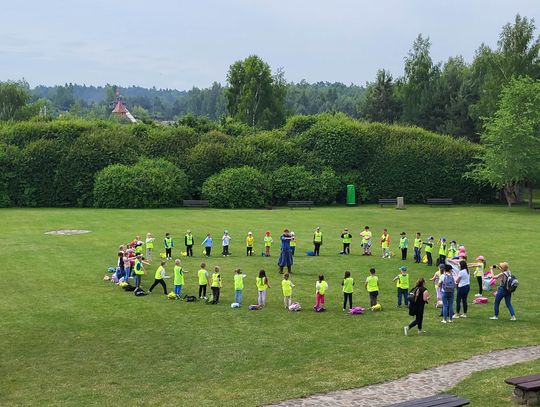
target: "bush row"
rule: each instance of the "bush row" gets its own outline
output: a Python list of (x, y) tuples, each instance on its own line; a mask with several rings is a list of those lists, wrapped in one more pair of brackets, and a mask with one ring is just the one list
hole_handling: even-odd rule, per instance
[[(319, 203), (342, 202), (345, 197), (345, 185), (356, 184), (358, 199), (371, 202), (384, 197), (405, 196), (408, 203), (420, 202), (429, 197), (451, 197), (458, 202), (490, 201), (494, 195), (492, 190), (481, 187), (462, 177), (481, 151), (479, 146), (466, 141), (431, 133), (415, 127), (394, 126), (356, 121), (342, 114), (323, 114), (315, 116), (297, 116), (290, 118), (283, 128), (271, 131), (231, 132), (231, 126), (216, 126), (208, 131), (183, 125), (167, 127), (147, 124), (128, 125), (105, 121), (87, 121), (79, 119), (61, 119), (0, 124), (0, 206), (130, 206), (134, 205), (175, 206), (179, 199), (208, 197), (217, 206), (262, 206), (268, 203), (280, 204), (289, 199), (311, 199)], [(171, 197), (151, 198), (155, 191), (132, 203), (110, 198), (111, 191), (129, 191), (118, 187), (119, 178), (128, 177), (127, 182), (139, 186), (144, 184), (134, 171), (154, 174), (156, 162), (163, 166), (173, 165), (169, 170), (184, 181), (181, 190), (171, 191)], [(259, 185), (259, 173), (263, 181), (256, 195), (250, 197), (251, 185)], [(232, 184), (229, 191), (223, 190), (224, 180)], [(231, 199), (226, 205), (223, 198)], [(115, 178), (114, 173), (124, 174)]]

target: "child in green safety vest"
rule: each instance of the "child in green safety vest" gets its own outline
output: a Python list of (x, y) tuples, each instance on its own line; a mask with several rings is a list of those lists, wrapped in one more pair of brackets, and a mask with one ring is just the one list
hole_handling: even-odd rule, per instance
[(220, 268), (219, 266), (215, 266), (214, 271), (211, 278), (212, 300), (211, 304), (218, 304), (219, 302), (220, 293), (220, 289), (222, 285), (222, 281), (220, 272)]
[(401, 308), (402, 302), (402, 297), (404, 298), (404, 302), (405, 306), (408, 306), (409, 281), (409, 275), (407, 274), (407, 270), (406, 266), (399, 266), (400, 273), (391, 281), (396, 282), (397, 292), (397, 306)]
[(421, 233), (417, 231), (416, 236), (414, 242), (414, 257), (415, 263), (421, 263), (422, 260), (421, 255), (421, 249), (423, 245), (423, 243), (421, 239)]
[(324, 275), (320, 274), (318, 280), (316, 283), (316, 302), (314, 308), (314, 310), (318, 311), (321, 310), (325, 310), (324, 303), (325, 305), (325, 294), (328, 289), (328, 283), (324, 280)]
[(438, 253), (439, 257), (438, 256), (437, 266), (441, 264), (446, 264), (447, 246), (446, 239), (443, 237), (441, 237), (438, 242), (439, 244), (439, 249)]
[(458, 256), (458, 249), (456, 241), (452, 240), (448, 249), (447, 258), (449, 259), (453, 259), (453, 258)]
[(269, 257), (270, 255), (270, 249), (273, 242), (273, 238), (270, 236), (270, 232), (268, 230), (265, 234), (264, 240), (265, 250), (265, 257)]
[(344, 296), (343, 311), (345, 311), (347, 306), (347, 303), (349, 303), (349, 309), (353, 308), (352, 307), (352, 296), (354, 289), (354, 280), (351, 276), (351, 275), (350, 271), (346, 271), (344, 275), (344, 278), (341, 285), (342, 285), (343, 294)]
[(200, 270), (198, 271), (199, 295), (199, 299), (203, 299), (206, 300), (208, 280), (209, 277), (208, 272), (206, 269), (206, 264), (207, 263), (203, 262), (200, 265)]
[(242, 303), (243, 295), (244, 281), (243, 281), (246, 276), (247, 275), (242, 273), (240, 268), (236, 268), (235, 270), (234, 281), (234, 287), (235, 291), (234, 302), (239, 304), (240, 306)]
[(290, 279), (290, 277), (289, 273), (285, 273), (282, 282), (282, 290), (284, 299), (284, 303), (285, 309), (287, 309), (288, 310), (292, 303), (292, 288), (296, 286), (293, 283)]
[(154, 245), (155, 238), (153, 237), (151, 233), (147, 233), (146, 236), (145, 244), (146, 246), (146, 258), (150, 263), (152, 260), (152, 256)]
[(265, 270), (261, 269), (258, 276), (256, 280), (256, 285), (258, 293), (258, 305), (262, 307), (266, 306), (266, 297), (267, 289), (271, 287), (269, 283), (269, 281), (266, 275)]
[(433, 244), (434, 240), (433, 236), (429, 236), (428, 241), (426, 242), (422, 242), (425, 247), (425, 256), (426, 254), (427, 261), (426, 265), (428, 266), (432, 266), (433, 264), (433, 260), (432, 256), (434, 243)]
[(174, 246), (174, 242), (172, 238), (170, 237), (170, 233), (166, 233), (164, 240), (165, 255), (167, 260), (173, 259), (172, 258), (172, 249)]
[(292, 256), (294, 256), (296, 247), (297, 246), (297, 242), (296, 238), (295, 233), (294, 231), (291, 231), (291, 235), (290, 248)]
[(350, 254), (350, 247), (352, 236), (349, 232), (348, 228), (345, 228), (342, 233), (341, 236), (342, 241), (343, 245), (343, 249), (341, 253), (346, 255)]
[(186, 251), (188, 257), (192, 257), (193, 256), (193, 252), (194, 238), (191, 232), (191, 230), (187, 230), (185, 237), (185, 241)]
[(314, 247), (314, 254), (315, 256), (319, 256), (320, 250), (320, 246), (322, 246), (323, 242), (323, 238), (322, 233), (319, 226), (317, 226), (316, 230), (315, 230), (313, 239)]
[(404, 261), (405, 261), (407, 257), (408, 245), (408, 237), (407, 237), (405, 232), (401, 232), (400, 235), (399, 245), (398, 245), (400, 250), (401, 250), (402, 257), (401, 260)]
[(375, 276), (376, 270), (373, 268), (370, 269), (370, 274), (367, 278), (365, 282), (365, 287), (368, 292), (370, 300), (370, 306), (374, 306), (378, 304), (378, 299), (377, 299), (379, 292), (378, 276)]
[(155, 273), (155, 278), (154, 282), (150, 288), (149, 290), (150, 294), (154, 288), (159, 284), (163, 287), (164, 293), (166, 296), (167, 294), (167, 289), (166, 284), (163, 280), (169, 276), (166, 275), (164, 266), (166, 265), (166, 261), (161, 261), (161, 263)]
[(174, 273), (174, 292), (178, 299), (179, 297), (180, 299), (184, 283), (184, 273), (189, 272), (181, 267), (181, 262), (180, 258), (175, 260)]

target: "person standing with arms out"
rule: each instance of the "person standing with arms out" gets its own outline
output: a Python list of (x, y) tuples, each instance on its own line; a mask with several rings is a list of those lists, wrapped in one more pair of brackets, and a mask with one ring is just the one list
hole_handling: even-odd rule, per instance
[(468, 264), (468, 267), (476, 267), (474, 274), (476, 278), (478, 285), (478, 293), (474, 295), (476, 296), (474, 297), (478, 297), (482, 296), (483, 290), (483, 280), (486, 261), (484, 256), (477, 256), (476, 259), (477, 263), (472, 263)]
[(438, 258), (437, 265), (442, 264), (446, 264), (447, 245), (445, 237), (441, 237), (438, 242), (439, 244), (439, 248), (438, 253), (439, 257)]
[(453, 322), (453, 309), (454, 293), (456, 285), (453, 274), (451, 265), (445, 265), (445, 271), (441, 278), (440, 282), (443, 304), (442, 314), (443, 318), (441, 322), (444, 323), (449, 323)]
[(170, 233), (166, 233), (164, 240), (164, 244), (166, 256), (167, 261), (168, 260), (172, 259), (172, 249), (174, 246), (174, 242), (172, 238), (170, 237)]
[(453, 259), (453, 258), (458, 256), (458, 250), (456, 241), (452, 240), (450, 243), (450, 247), (448, 249), (447, 258), (449, 259)]
[(217, 304), (219, 303), (220, 293), (220, 289), (222, 285), (222, 281), (220, 271), (220, 267), (215, 265), (214, 272), (212, 275), (211, 290), (212, 288), (212, 304)]
[(147, 233), (145, 242), (146, 246), (146, 258), (150, 263), (152, 260), (152, 256), (154, 247), (154, 243), (155, 239), (152, 235), (151, 233)]
[(258, 292), (258, 305), (262, 307), (266, 306), (266, 295), (267, 289), (271, 287), (269, 283), (269, 281), (266, 275), (265, 270), (261, 269), (263, 270), (260, 270), (259, 275), (256, 280), (256, 284)]
[(404, 261), (407, 259), (408, 243), (408, 237), (407, 237), (405, 232), (400, 232), (399, 248), (401, 251), (402, 256), (401, 260)]
[(349, 309), (353, 308), (352, 307), (352, 297), (354, 289), (354, 280), (351, 276), (351, 275), (350, 271), (346, 271), (344, 275), (344, 278), (341, 285), (342, 285), (343, 294), (344, 296), (343, 311), (346, 311), (347, 303), (349, 303)]
[(409, 330), (415, 326), (419, 327), (418, 328), (418, 333), (421, 334), (424, 332), (422, 329), (425, 304), (427, 304), (429, 300), (429, 293), (425, 287), (425, 278), (420, 278), (417, 282), (414, 290), (413, 291), (413, 297), (409, 309), (409, 315), (415, 316), (415, 320), (410, 323), (409, 325), (404, 327), (404, 332), (407, 337)]
[(207, 288), (209, 275), (206, 269), (206, 263), (202, 262), (200, 266), (202, 268), (198, 271), (199, 293), (199, 299), (207, 299), (206, 294), (207, 296)]
[(404, 298), (404, 302), (405, 306), (408, 306), (409, 281), (409, 275), (407, 274), (407, 270), (406, 266), (399, 266), (400, 274), (395, 277), (392, 281), (396, 281), (397, 293), (397, 306), (401, 308), (402, 301), (402, 297)]
[(321, 309), (325, 309), (324, 305), (325, 303), (325, 292), (326, 292), (328, 288), (328, 284), (324, 279), (324, 275), (320, 274), (318, 280), (316, 283), (316, 302), (314, 308), (316, 310)]
[(210, 233), (209, 232), (201, 244), (202, 245), (205, 247), (205, 255), (206, 257), (210, 257), (213, 244), (213, 239)]
[(285, 273), (282, 282), (282, 290), (284, 298), (284, 305), (287, 310), (288, 310), (292, 303), (292, 288), (295, 287), (295, 286), (290, 279), (290, 277), (289, 273)]
[(365, 287), (368, 292), (370, 300), (370, 306), (372, 307), (378, 304), (378, 299), (379, 290), (378, 277), (374, 275), (377, 271), (373, 268), (370, 269), (370, 274), (367, 278), (365, 282)]
[(187, 232), (185, 236), (185, 240), (186, 252), (188, 257), (193, 257), (193, 252), (194, 238), (192, 234), (191, 230), (187, 230)]
[(175, 260), (174, 273), (174, 292), (178, 299), (179, 297), (180, 299), (184, 283), (185, 285), (184, 273), (189, 271), (183, 269), (181, 266), (181, 262), (180, 258)]
[(288, 273), (290, 274), (292, 273), (293, 257), (290, 248), (290, 244), (292, 237), (288, 229), (284, 229), (283, 233), (280, 238), (281, 242), (281, 250), (280, 255), (278, 261), (279, 273), (283, 275), (283, 267), (287, 266)]
[(390, 245), (390, 237), (388, 233), (386, 228), (384, 229), (383, 230), (383, 234), (381, 235), (380, 242), (382, 250), (382, 258), (386, 258), (389, 259), (391, 258)]
[(148, 263), (144, 262), (141, 255), (137, 255), (136, 258), (134, 265), (135, 283), (136, 288), (140, 288), (141, 284), (142, 277), (145, 273), (145, 270), (143, 264), (147, 264), (148, 266)]
[(222, 256), (224, 257), (229, 256), (229, 246), (231, 238), (231, 237), (226, 229), (224, 232), (224, 234), (222, 237), (222, 249), (223, 247)]
[(253, 251), (254, 239), (252, 232), (250, 231), (247, 236), (246, 239), (246, 256), (251, 256), (253, 255)]
[[(468, 307), (467, 300), (468, 294), (470, 290), (470, 275), (466, 261), (462, 260), (459, 263), (459, 271), (458, 276), (456, 280), (457, 287), (456, 304), (456, 314), (452, 317), (456, 318), (466, 318), (467, 311)], [(460, 314), (461, 302), (463, 305), (463, 314)]]
[(433, 262), (432, 254), (433, 252), (433, 243), (434, 239), (433, 236), (429, 236), (428, 241), (423, 243), (425, 246), (425, 252), (427, 259), (427, 266), (432, 266)]
[(421, 239), (421, 233), (417, 231), (416, 236), (414, 242), (414, 257), (415, 263), (421, 263), (422, 259), (421, 254), (421, 249), (423, 245), (423, 243)]
[(369, 226), (365, 226), (364, 231), (359, 234), (362, 238), (361, 245), (363, 249), (363, 255), (365, 255), (370, 256), (371, 254), (372, 234), (372, 233), (369, 228)]
[(163, 287), (164, 293), (166, 296), (167, 294), (167, 289), (166, 284), (164, 281), (164, 279), (169, 277), (165, 274), (165, 270), (164, 265), (165, 267), (166, 263), (165, 261), (161, 261), (160, 265), (156, 271), (155, 274), (155, 278), (154, 282), (150, 288), (149, 290), (150, 294), (154, 288), (159, 284)]
[(294, 231), (291, 231), (291, 238), (290, 247), (292, 256), (294, 256), (296, 247), (297, 246), (297, 242), (296, 237)]
[(321, 233), (320, 228), (318, 225), (315, 231), (313, 239), (315, 256), (319, 256), (320, 248), (322, 246), (323, 242), (322, 231)]
[(270, 257), (270, 249), (273, 242), (273, 238), (270, 236), (270, 232), (268, 231), (266, 232), (265, 233), (264, 239), (265, 251), (265, 257)]
[(509, 264), (506, 262), (501, 262), (498, 267), (501, 273), (493, 276), (496, 280), (500, 280), (500, 284), (497, 290), (495, 299), (494, 308), (494, 316), (489, 318), (492, 320), (498, 320), (500, 302), (504, 298), (506, 306), (509, 311), (511, 316), (510, 320), (515, 321), (516, 319), (515, 312), (513, 307), (511, 301), (512, 292), (507, 288), (507, 284), (508, 280), (512, 277), (512, 273), (509, 269)]
[(244, 281), (243, 281), (246, 276), (246, 274), (242, 274), (240, 267), (235, 269), (234, 282), (234, 287), (235, 291), (234, 302), (240, 304), (238, 305), (242, 305), (243, 295)]
[(343, 249), (342, 253), (346, 255), (350, 254), (350, 246), (352, 238), (352, 234), (350, 234), (348, 228), (345, 228), (342, 233), (341, 236), (342, 241), (343, 245)]

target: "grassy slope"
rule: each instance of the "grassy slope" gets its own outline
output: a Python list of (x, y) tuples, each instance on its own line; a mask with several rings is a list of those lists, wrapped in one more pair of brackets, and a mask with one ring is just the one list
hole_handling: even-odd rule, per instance
[[(539, 282), (534, 254), (540, 237), (538, 213), (521, 208), (509, 211), (504, 207), (471, 207), (431, 208), (415, 205), (404, 211), (370, 206), (354, 208), (319, 208), (311, 210), (92, 210), (82, 209), (0, 210), (0, 217), (4, 238), (4, 261), (0, 273), (4, 289), (0, 301), (2, 311), (0, 345), (5, 354), (0, 359), (0, 399), (11, 405), (110, 405), (130, 401), (134, 404), (250, 405), (383, 381), (445, 362), (465, 358), (489, 349), (539, 343), (540, 300), (536, 288)], [(472, 307), (469, 319), (450, 326), (440, 324), (435, 310), (430, 305), (425, 323), (428, 336), (404, 338), (401, 327), (410, 320), (405, 310), (395, 308), (395, 289), (391, 281), (401, 261), (360, 257), (358, 232), (368, 223), (377, 236), (384, 226), (389, 228), (395, 252), (399, 231), (406, 230), (411, 238), (416, 230), (438, 237), (442, 235), (463, 242), (472, 256), (483, 254), (491, 263), (507, 259), (522, 282), (514, 301), (519, 321), (510, 323), (503, 305), (501, 321), (488, 321), (493, 305)], [(207, 230), (218, 237), (225, 227), (233, 235), (232, 258), (213, 257), (208, 266), (221, 265), (224, 274), (223, 303), (217, 306), (169, 301), (161, 294), (137, 298), (101, 281), (107, 267), (114, 263), (117, 244), (149, 231), (159, 238), (167, 231), (172, 232), (179, 247), (185, 230), (191, 227), (199, 243)], [(272, 230), (275, 240), (286, 225), (295, 231), (300, 241), (293, 280), (297, 286), (293, 296), (308, 309), (312, 304), (316, 276), (323, 271), (330, 285), (327, 301), (329, 312), (321, 314), (310, 312), (288, 313), (283, 310), (279, 276), (276, 271), (277, 246), (273, 258), (244, 258), (244, 238), (248, 230), (254, 231), (259, 254), (264, 230)], [(357, 281), (354, 303), (366, 306), (367, 294), (359, 288), (370, 266), (376, 266), (381, 282), (382, 313), (351, 317), (342, 314), (340, 283), (344, 270), (350, 269)], [(268, 269), (271, 283), (268, 307), (263, 311), (231, 310), (233, 268), (240, 266), (247, 274), (244, 304), (256, 302), (255, 276), (260, 267)], [(320, 259), (305, 256), (313, 229), (319, 224), (326, 238)], [(336, 255), (340, 249), (339, 232), (346, 225), (353, 231), (353, 255), (346, 257)], [(73, 236), (48, 236), (42, 232), (64, 228), (92, 229), (92, 234)], [(196, 258), (183, 261), (186, 270), (197, 271), (202, 249), (195, 250)], [(431, 276), (424, 265), (416, 267), (408, 260), (412, 276)], [(193, 273), (186, 278), (187, 293), (196, 294), (196, 278)], [(442, 343), (454, 343), (453, 352), (440, 352)], [(146, 275), (143, 285), (148, 286), (152, 278)]]

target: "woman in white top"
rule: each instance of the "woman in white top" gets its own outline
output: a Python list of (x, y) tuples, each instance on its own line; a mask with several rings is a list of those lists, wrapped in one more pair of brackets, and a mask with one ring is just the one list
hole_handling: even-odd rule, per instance
[[(467, 303), (467, 299), (470, 288), (470, 275), (466, 261), (462, 260), (459, 263), (459, 270), (458, 275), (456, 281), (457, 285), (456, 308), (456, 314), (452, 317), (457, 318), (466, 318), (467, 310), (468, 306)], [(461, 303), (463, 304), (463, 314), (460, 315)]]

